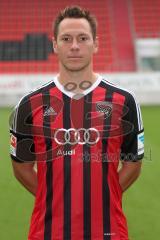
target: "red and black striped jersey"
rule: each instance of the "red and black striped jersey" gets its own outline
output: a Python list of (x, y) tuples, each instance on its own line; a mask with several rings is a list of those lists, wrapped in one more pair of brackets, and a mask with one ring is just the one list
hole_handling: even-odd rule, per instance
[(100, 76), (94, 84), (80, 95), (76, 94), (61, 86), (57, 77), (49, 83), (23, 97), (20, 101), (15, 109), (11, 130), (11, 155), (12, 159), (20, 163), (29, 162), (36, 162), (37, 166), (38, 187), (36, 197), (34, 209), (32, 215), (28, 240), (128, 240), (127, 222), (122, 209), (122, 191), (119, 183), (118, 172), (118, 167), (120, 160), (127, 161), (137, 161), (143, 158), (144, 150), (144, 144), (143, 125), (139, 106), (133, 94), (110, 83)]

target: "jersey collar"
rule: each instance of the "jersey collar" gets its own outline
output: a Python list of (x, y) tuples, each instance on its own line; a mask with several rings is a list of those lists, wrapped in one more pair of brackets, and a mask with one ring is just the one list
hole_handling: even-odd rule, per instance
[[(64, 88), (64, 86), (60, 83), (58, 79), (58, 75), (54, 78), (54, 82), (57, 88), (63, 93), (69, 97), (72, 98), (76, 95), (74, 92), (68, 91)], [(97, 79), (92, 86), (83, 91), (82, 94), (84, 96), (88, 94), (94, 90), (100, 83), (102, 80), (102, 76), (98, 74), (97, 75)]]

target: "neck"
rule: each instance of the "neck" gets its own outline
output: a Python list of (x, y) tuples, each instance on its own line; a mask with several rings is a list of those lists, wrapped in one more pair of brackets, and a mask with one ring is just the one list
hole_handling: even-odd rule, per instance
[(60, 83), (63, 85), (67, 84), (69, 82), (77, 83), (78, 84), (84, 81), (90, 81), (92, 85), (96, 80), (97, 76), (96, 73), (94, 73), (91, 66), (85, 69), (78, 71), (70, 71), (66, 69), (62, 66), (60, 65), (59, 77), (58, 78)]

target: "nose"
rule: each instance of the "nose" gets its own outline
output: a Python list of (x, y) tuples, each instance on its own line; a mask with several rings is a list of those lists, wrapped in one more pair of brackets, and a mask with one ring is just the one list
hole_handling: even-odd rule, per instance
[(76, 39), (73, 39), (72, 45), (71, 46), (71, 50), (78, 50), (79, 49), (79, 45)]

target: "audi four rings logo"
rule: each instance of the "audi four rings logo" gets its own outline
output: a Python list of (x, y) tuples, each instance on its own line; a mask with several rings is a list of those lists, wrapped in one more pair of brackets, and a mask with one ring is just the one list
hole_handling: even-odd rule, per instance
[(60, 128), (55, 131), (54, 136), (55, 141), (60, 145), (70, 144), (73, 145), (78, 144), (82, 145), (87, 144), (87, 143), (92, 145), (97, 143), (99, 141), (100, 135), (99, 131), (95, 128), (87, 128), (89, 129), (82, 128), (76, 129), (72, 128), (68, 129)]

